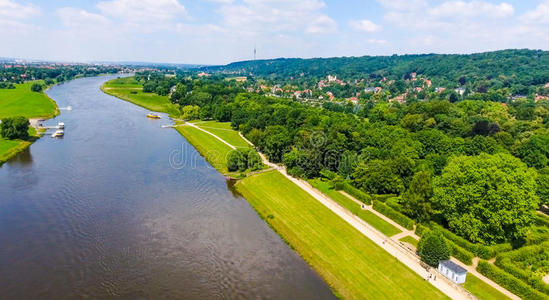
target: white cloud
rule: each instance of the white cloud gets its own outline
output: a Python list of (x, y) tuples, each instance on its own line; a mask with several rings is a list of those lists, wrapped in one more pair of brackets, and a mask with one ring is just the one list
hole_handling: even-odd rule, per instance
[(329, 33), (337, 31), (337, 25), (335, 21), (328, 16), (319, 11), (326, 6), (323, 1), (317, 0), (244, 0), (242, 4), (237, 4), (223, 5), (219, 11), (223, 18), (224, 25), (232, 28), (238, 32), (245, 35), (272, 34), (277, 33)]
[(111, 1), (105, 1), (97, 3), (97, 8), (105, 15), (137, 23), (146, 23), (152, 21), (154, 22), (169, 21), (178, 16), (186, 16), (187, 13), (185, 7), (176, 0), (113, 0)]
[(363, 20), (358, 20), (350, 21), (349, 26), (355, 30), (365, 32), (370, 32), (368, 33), (380, 31), (382, 27), (369, 20), (365, 19)]
[(426, 0), (377, 0), (382, 6), (388, 9), (395, 10), (420, 10), (428, 6), (426, 5), (428, 4)]
[(379, 39), (368, 39), (367, 42), (371, 44), (381, 45), (385, 45), (389, 43), (388, 42), (387, 40)]
[(60, 18), (62, 22), (65, 26), (73, 29), (79, 27), (84, 27), (88, 26), (91, 28), (104, 25), (109, 25), (112, 23), (107, 18), (102, 15), (98, 14), (91, 13), (84, 10), (68, 7), (58, 9), (57, 13)]
[(514, 7), (507, 3), (493, 4), (488, 2), (478, 1), (464, 2), (466, 1), (448, 1), (429, 10), (429, 15), (435, 18), (470, 18), (474, 17), (491, 18), (504, 18), (512, 16), (514, 13)]
[[(520, 19), (524, 22), (527, 23), (538, 24), (548, 24), (549, 22), (549, 0), (546, 0), (541, 3), (534, 9), (523, 14)], [(547, 33), (546, 31), (545, 29), (545, 33)]]
[(0, 0), (0, 19), (26, 19), (32, 16), (36, 15), (40, 13), (39, 9), (34, 6), (29, 4), (27, 5), (23, 5), (11, 0)]

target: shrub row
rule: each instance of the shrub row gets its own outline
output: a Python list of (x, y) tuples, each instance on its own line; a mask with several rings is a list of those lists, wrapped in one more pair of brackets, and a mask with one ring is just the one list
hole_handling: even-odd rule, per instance
[(473, 263), (473, 259), (475, 255), (469, 251), (468, 251), (457, 245), (455, 243), (448, 239), (446, 239), (447, 243), (449, 246), (451, 250), (451, 255), (460, 261), (467, 265), (472, 265)]
[(394, 194), (376, 194), (378, 195), (373, 195), (373, 199), (377, 201), (383, 202), (385, 203), (388, 199), (396, 197), (396, 195)]
[(496, 265), (507, 272), (528, 284), (539, 291), (549, 295), (549, 285), (543, 282), (541, 278), (535, 276), (532, 272), (523, 269), (512, 262), (518, 262), (527, 260), (533, 257), (539, 257), (539, 255), (544, 255), (545, 249), (549, 249), (549, 243), (547, 242), (541, 245), (539, 245), (526, 247), (510, 252), (500, 254), (497, 256)]
[(425, 232), (430, 231), (430, 230), (427, 226), (420, 224), (418, 224), (416, 225), (415, 234), (421, 237)]
[(331, 171), (326, 169), (324, 169), (320, 171), (320, 175), (327, 179), (332, 180), (337, 176), (337, 173)]
[(368, 194), (363, 192), (356, 188), (352, 186), (348, 183), (344, 183), (342, 188), (345, 192), (354, 197), (360, 201), (366, 204), (370, 205), (372, 201), (371, 196)]
[(512, 250), (512, 247), (510, 243), (501, 244), (493, 246), (488, 246), (480, 244), (476, 244), (469, 241), (455, 234), (439, 225), (434, 222), (430, 223), (431, 228), (436, 228), (442, 230), (445, 237), (453, 242), (459, 246), (469, 251), (483, 259), (489, 259), (495, 257), (497, 253)]
[(398, 211), (401, 212), (402, 208), (400, 204), (400, 202), (399, 197), (394, 197), (387, 199), (385, 202), (385, 204)]
[(482, 259), (477, 267), (477, 271), (519, 296), (525, 299), (536, 299), (545, 300), (549, 299), (547, 296), (535, 290), (528, 285), (522, 281), (518, 279), (501, 269), (483, 260)]
[(373, 201), (373, 208), (377, 211), (388, 217), (397, 223), (409, 230), (413, 230), (413, 226), (415, 225), (415, 222), (411, 219), (390, 207), (379, 201)]

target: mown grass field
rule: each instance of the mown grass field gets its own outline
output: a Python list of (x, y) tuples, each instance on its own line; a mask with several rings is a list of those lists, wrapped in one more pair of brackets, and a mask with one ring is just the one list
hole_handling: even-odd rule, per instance
[(410, 236), (406, 236), (402, 238), (401, 237), (400, 241), (408, 243), (416, 247), (417, 248), (419, 241), (414, 238), (415, 237)]
[[(52, 100), (44, 93), (31, 91), (31, 85), (35, 82), (28, 82), (21, 84), (16, 84), (16, 89), (0, 89), (0, 119), (8, 117), (21, 116), (28, 118), (49, 118), (53, 117), (59, 113), (56, 103)], [(0, 136), (0, 165), (16, 154), (29, 146), (32, 141), (12, 140), (8, 140)], [(36, 136), (36, 130), (33, 128), (29, 128), (29, 135)]]
[(274, 171), (252, 176), (240, 181), (236, 186), (238, 190), (267, 222), (330, 284), (339, 297), (354, 299), (444, 299), (446, 296), (396, 259), (375, 244), (346, 222), (278, 172)]
[(511, 299), (505, 295), (492, 287), (473, 275), (468, 272), (464, 286), (466, 289), (477, 297), (482, 300), (496, 300)]
[(229, 122), (205, 121), (196, 121), (198, 122), (193, 122), (195, 125), (216, 135), (230, 144), (238, 148), (250, 148), (250, 145), (244, 140), (240, 136), (237, 131), (233, 130)]
[(171, 103), (168, 96), (160, 96), (155, 93), (144, 93), (141, 85), (132, 77), (125, 77), (111, 80), (103, 84), (101, 88), (103, 92), (116, 97), (153, 111), (167, 113), (173, 116), (178, 116), (180, 113), (178, 106)]
[(402, 232), (402, 231), (373, 213), (369, 211), (361, 209), (359, 205), (338, 191), (334, 190), (330, 186), (327, 182), (323, 182), (319, 180), (313, 180), (309, 182), (316, 188), (345, 208), (382, 233), (387, 236), (392, 236)]
[(217, 170), (221, 173), (225, 174), (228, 172), (227, 165), (227, 155), (234, 150), (214, 137), (200, 130), (190, 126), (180, 125), (175, 129), (186, 138), (189, 143), (193, 145), (200, 154)]
[(39, 92), (31, 92), (31, 85), (35, 82), (28, 82), (21, 84), (16, 84), (16, 89), (0, 89), (0, 119), (7, 117), (19, 116), (23, 116), (27, 118), (38, 118), (36, 117), (50, 118), (59, 113), (55, 102), (49, 98), (46, 94)]

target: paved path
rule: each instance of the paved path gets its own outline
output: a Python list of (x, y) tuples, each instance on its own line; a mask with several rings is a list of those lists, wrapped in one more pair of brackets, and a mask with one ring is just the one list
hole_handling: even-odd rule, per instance
[(187, 122), (185, 122), (185, 125), (187, 125), (191, 127), (195, 128), (204, 132), (212, 136), (228, 146), (234, 150), (235, 150), (238, 148), (230, 144), (216, 135), (206, 130), (199, 127), (194, 124)]

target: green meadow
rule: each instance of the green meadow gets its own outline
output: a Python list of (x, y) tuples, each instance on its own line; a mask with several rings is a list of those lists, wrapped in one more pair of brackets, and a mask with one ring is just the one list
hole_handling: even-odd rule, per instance
[[(0, 119), (8, 117), (21, 116), (28, 118), (51, 118), (59, 113), (56, 103), (52, 100), (43, 92), (31, 92), (31, 85), (35, 82), (29, 82), (21, 84), (16, 84), (16, 89), (0, 89)], [(0, 165), (10, 158), (30, 145), (32, 141), (12, 140), (8, 140), (0, 136)], [(34, 128), (30, 128), (28, 133), (32, 136), (36, 136), (36, 132)]]
[(108, 94), (127, 101), (150, 110), (158, 112), (167, 113), (173, 116), (178, 116), (180, 113), (178, 105), (172, 104), (168, 96), (161, 96), (154, 93), (144, 93), (143, 91), (142, 85), (136, 81), (134, 77), (126, 77), (112, 80), (107, 82), (101, 87), (102, 91)]
[(236, 188), (248, 201), (262, 218), (326, 280), (339, 297), (354, 299), (443, 299), (447, 297), (438, 290), (366, 237), (303, 190), (275, 170), (245, 178), (237, 183)]

